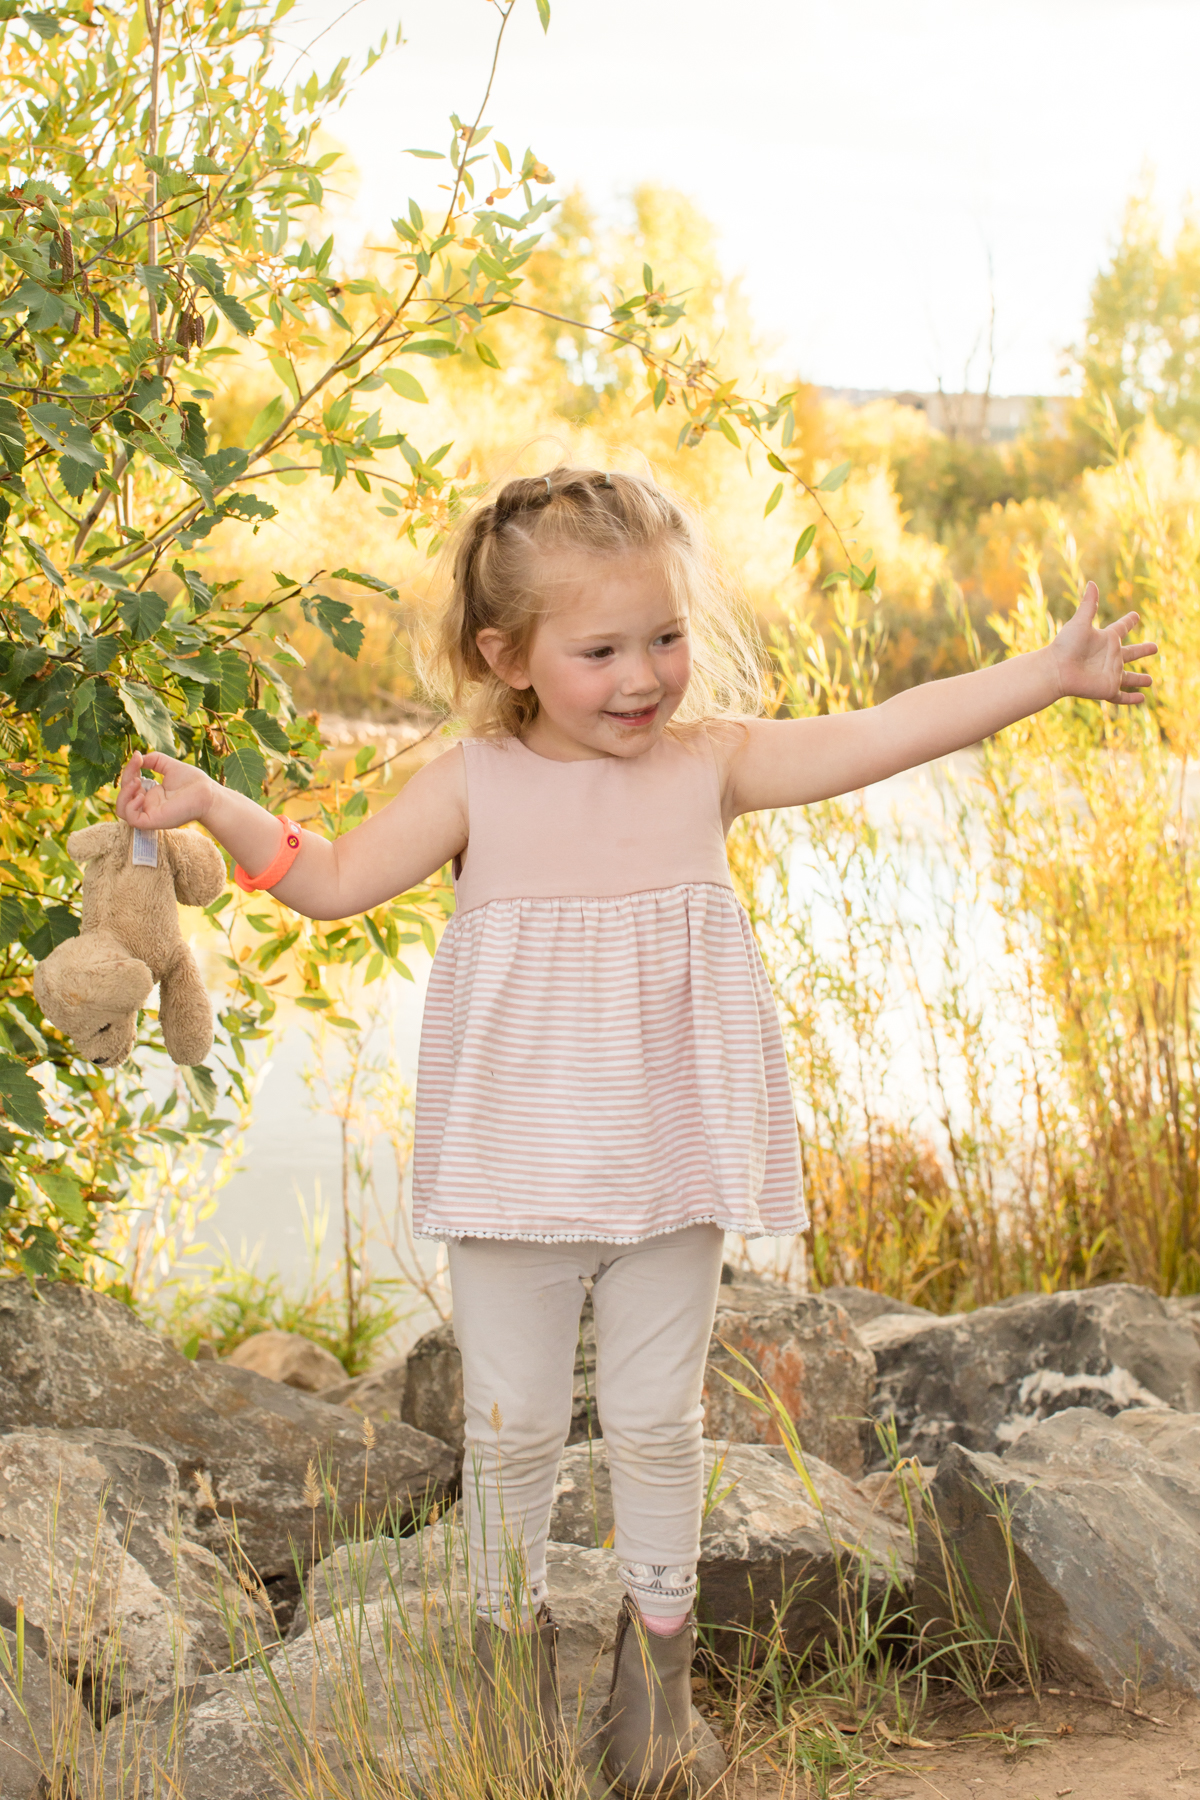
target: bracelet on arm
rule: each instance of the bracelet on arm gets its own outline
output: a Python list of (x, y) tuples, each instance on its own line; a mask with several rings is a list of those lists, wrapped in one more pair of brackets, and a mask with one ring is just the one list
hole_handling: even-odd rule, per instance
[(300, 829), (285, 819), (280, 819), (280, 841), (275, 857), (257, 876), (250, 877), (240, 865), (235, 866), (234, 879), (237, 885), (245, 891), (250, 892), (269, 889), (282, 880), (292, 865), (300, 849), (303, 835)]

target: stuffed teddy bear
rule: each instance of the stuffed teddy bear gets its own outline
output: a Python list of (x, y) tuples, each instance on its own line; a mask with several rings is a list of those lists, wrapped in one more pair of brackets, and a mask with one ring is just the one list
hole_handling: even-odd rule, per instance
[(113, 1068), (126, 1061), (135, 1042), (137, 1015), (157, 981), (160, 988), (160, 1018), (165, 1046), (176, 1065), (197, 1065), (209, 1054), (213, 1039), (212, 1008), (194, 958), (181, 933), (176, 903), (205, 906), (219, 894), (228, 879), (218, 847), (197, 831), (177, 829), (148, 833), (116, 821), (85, 827), (68, 838), (67, 852), (84, 867), (81, 934), (58, 945), (34, 972), (34, 994), (45, 1016), (73, 1040), (78, 1053), (100, 1067)]

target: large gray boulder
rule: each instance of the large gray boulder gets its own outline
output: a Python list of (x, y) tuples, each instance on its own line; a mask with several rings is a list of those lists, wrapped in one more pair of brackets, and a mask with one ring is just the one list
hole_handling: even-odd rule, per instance
[(1118, 1283), (1086, 1290), (1025, 1297), (964, 1315), (924, 1318), (907, 1315), (882, 1315), (860, 1327), (861, 1340), (874, 1352), (877, 1373), (872, 1412), (896, 1432), (899, 1454), (934, 1463), (952, 1442), (985, 1453), (1000, 1453), (1043, 1419), (1073, 1407), (1086, 1407), (1109, 1417), (1131, 1407), (1165, 1404), (1182, 1411), (1200, 1411), (1200, 1346), (1187, 1321), (1172, 1316), (1162, 1301), (1145, 1289)]
[(257, 1602), (210, 1551), (180, 1535), (178, 1477), (172, 1460), (122, 1432), (66, 1431), (31, 1428), (0, 1437), (0, 1618), (14, 1619), (17, 1597), (23, 1598), (28, 1641), (74, 1680), (83, 1675), (99, 1713), (141, 1697), (159, 1698), (213, 1670), (227, 1667), (257, 1642), (276, 1638), (272, 1612), (262, 1596)]
[(375, 1422), (400, 1422), (403, 1418), (403, 1404), (406, 1387), (407, 1358), (401, 1357), (391, 1359), (365, 1374), (351, 1379), (344, 1379), (322, 1391), (321, 1398), (327, 1403), (345, 1406)]
[(831, 1285), (818, 1291), (821, 1298), (841, 1306), (847, 1313), (856, 1329), (871, 1320), (886, 1314), (902, 1314), (930, 1319), (936, 1316), (931, 1310), (872, 1290), (850, 1285)]
[[(223, 1556), (234, 1516), (242, 1551), (262, 1580), (270, 1581), (293, 1572), (293, 1544), (303, 1558), (314, 1531), (319, 1546), (332, 1536), (328, 1507), (308, 1507), (304, 1497), (305, 1466), (312, 1460), (336, 1485), (345, 1506), (361, 1507), (370, 1522), (388, 1518), (398, 1527), (453, 1478), (455, 1458), (445, 1445), (402, 1424), (379, 1425), (368, 1457), (361, 1418), (297, 1390), (225, 1364), (193, 1364), (140, 1323), (127, 1306), (81, 1286), (0, 1279), (0, 1433), (32, 1426), (125, 1431), (163, 1451), (175, 1465), (180, 1484), (180, 1519), (184, 1535)], [(206, 1483), (216, 1508), (205, 1501)]]
[[(706, 1440), (704, 1447), (709, 1507), (701, 1527), (699, 1614), (717, 1629), (719, 1647), (726, 1654), (736, 1654), (736, 1634), (768, 1629), (777, 1611), (783, 1613), (786, 1640), (798, 1652), (830, 1634), (837, 1624), (839, 1591), (857, 1590), (865, 1574), (871, 1611), (898, 1610), (908, 1601), (914, 1569), (911, 1534), (838, 1471), (814, 1458), (805, 1458), (805, 1475), (795, 1469), (783, 1448), (748, 1444), (718, 1445)], [(604, 1445), (569, 1448), (562, 1458), (551, 1521), (552, 1538), (591, 1546), (608, 1542), (613, 1529), (612, 1491)]]
[(345, 1382), (346, 1373), (342, 1365), (330, 1351), (299, 1334), (281, 1330), (265, 1330), (248, 1337), (225, 1359), (227, 1366), (249, 1369), (265, 1377), (308, 1392), (319, 1393)]
[(6, 1800), (38, 1800), (39, 1794), (65, 1798), (78, 1791), (78, 1773), (91, 1767), (95, 1749), (95, 1736), (91, 1719), (80, 1703), (79, 1694), (26, 1641), (19, 1684), (17, 1662), (17, 1637), (13, 1631), (0, 1626), (0, 1795)]
[(743, 1355), (779, 1397), (799, 1433), (804, 1452), (854, 1478), (864, 1467), (864, 1429), (875, 1379), (875, 1364), (843, 1308), (820, 1296), (799, 1296), (782, 1286), (738, 1282), (722, 1285), (705, 1376), (705, 1435), (716, 1440), (744, 1443), (780, 1443), (780, 1433), (774, 1420), (731, 1387), (727, 1376), (756, 1392), (757, 1384), (734, 1352)]
[[(958, 1566), (973, 1590), (989, 1630), (996, 1631), (1002, 1614), (1012, 1627), (1018, 1616), (1011, 1578), (1016, 1573), (1020, 1610), (1044, 1671), (1051, 1670), (1072, 1685), (1124, 1699), (1130, 1692), (1166, 1683), (1200, 1694), (1200, 1418), (1161, 1408), (1131, 1410), (1110, 1418), (1088, 1409), (1070, 1409), (1034, 1426), (1004, 1458), (952, 1446), (940, 1462), (931, 1492), (946, 1550), (929, 1529), (922, 1530), (917, 1585), (917, 1622), (935, 1633), (948, 1627), (946, 1560)], [(1000, 1519), (1010, 1519), (1012, 1558)]]

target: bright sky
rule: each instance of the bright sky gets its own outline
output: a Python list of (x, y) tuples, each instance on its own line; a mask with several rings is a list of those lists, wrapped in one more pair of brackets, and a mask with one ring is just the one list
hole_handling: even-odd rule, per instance
[[(717, 225), (726, 270), (741, 274), (777, 364), (822, 384), (868, 388), (961, 387), (967, 358), (986, 330), (991, 284), (997, 305), (995, 392), (1061, 392), (1061, 351), (1078, 337), (1091, 281), (1113, 239), (1127, 195), (1148, 167), (1168, 219), (1200, 181), (1200, 4), (1192, 0), (791, 0), (554, 0), (550, 33), (543, 37), (533, 0), (517, 0), (487, 121), (517, 154), (530, 142), (564, 188), (578, 184), (607, 216), (640, 180), (684, 189)], [(472, 117), (483, 89), (497, 14), (485, 0), (405, 0), (403, 48), (368, 75), (337, 128), (364, 173), (360, 206), (375, 231), (431, 182), (431, 166), (399, 154), (404, 145), (445, 148), (449, 111)], [(363, 0), (313, 50), (319, 61), (363, 47), (397, 22), (396, 0)], [(343, 11), (333, 0), (301, 0), (304, 18), (288, 20), (292, 41), (303, 44)], [(971, 386), (983, 384), (982, 350), (971, 368)]]

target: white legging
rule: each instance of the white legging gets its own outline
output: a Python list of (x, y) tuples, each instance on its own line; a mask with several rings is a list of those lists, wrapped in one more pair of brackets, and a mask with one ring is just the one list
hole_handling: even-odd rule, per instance
[(465, 1238), (449, 1245), (455, 1333), (462, 1356), (465, 1403), (464, 1503), (480, 1613), (497, 1621), (527, 1614), (547, 1596), (546, 1547), (555, 1478), (572, 1416), (572, 1376), (587, 1278), (591, 1278), (597, 1342), (596, 1403), (612, 1481), (617, 1551), (626, 1588), (644, 1613), (666, 1619), (685, 1611), (694, 1597), (703, 1487), (701, 1392), (720, 1279), (724, 1233), (714, 1225), (698, 1225), (629, 1245), (593, 1241), (552, 1243)]

